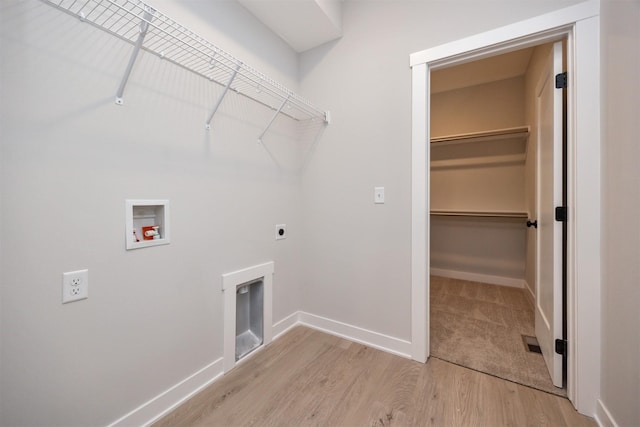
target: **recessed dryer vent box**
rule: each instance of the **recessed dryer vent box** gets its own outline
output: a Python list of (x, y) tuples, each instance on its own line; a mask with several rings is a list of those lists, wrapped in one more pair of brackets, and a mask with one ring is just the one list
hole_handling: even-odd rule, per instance
[(129, 250), (159, 245), (170, 244), (169, 200), (135, 200), (127, 199), (126, 204), (126, 249)]
[(264, 329), (263, 324), (264, 314), (263, 316), (264, 306), (263, 299), (264, 291), (263, 280), (259, 280), (237, 286), (236, 295), (236, 337), (235, 360), (238, 361), (263, 344)]

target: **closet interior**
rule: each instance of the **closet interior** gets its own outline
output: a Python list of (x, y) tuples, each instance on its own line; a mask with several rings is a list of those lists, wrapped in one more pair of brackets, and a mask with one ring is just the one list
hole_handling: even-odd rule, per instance
[(534, 319), (536, 229), (533, 225), (536, 215), (536, 125), (535, 90), (551, 45), (542, 45), (431, 72), (430, 147), (430, 241), (431, 305), (431, 355), (507, 379), (558, 393), (550, 382), (541, 354), (530, 352), (525, 337), (535, 336)]
[(534, 215), (532, 203), (534, 189), (526, 179), (526, 171), (534, 171), (535, 154), (529, 150), (530, 124), (526, 110), (525, 77), (534, 48), (432, 72), (430, 163), (431, 247), (431, 274), (448, 277), (482, 279), (476, 280), (522, 287), (525, 282), (527, 237), (526, 222), (529, 215)]

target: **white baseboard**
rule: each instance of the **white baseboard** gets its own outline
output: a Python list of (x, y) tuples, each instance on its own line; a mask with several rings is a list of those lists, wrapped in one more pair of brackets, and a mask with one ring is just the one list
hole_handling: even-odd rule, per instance
[[(134, 425), (147, 426), (157, 421), (221, 377), (224, 373), (224, 358), (219, 358), (203, 368), (137, 408), (112, 423), (107, 427), (121, 427)], [(295, 326), (301, 325), (387, 352), (406, 358), (411, 358), (411, 343), (403, 340), (347, 324), (304, 312), (298, 311), (273, 324), (273, 342)]]
[(351, 325), (319, 316), (303, 312), (299, 312), (299, 324), (336, 336), (365, 345), (406, 358), (411, 358), (411, 342), (403, 340)]
[(273, 338), (274, 340), (285, 334), (287, 332), (294, 327), (300, 324), (299, 318), (300, 316), (300, 312), (296, 311), (273, 325)]
[(597, 401), (595, 419), (597, 423), (600, 427), (618, 427), (618, 425), (615, 421), (613, 417), (604, 404), (599, 398)]
[(524, 286), (525, 289), (528, 290), (530, 296), (535, 300), (535, 296), (534, 291), (527, 281), (525, 280), (523, 280)]
[(411, 358), (411, 343), (407, 341), (368, 330), (348, 324), (301, 311), (298, 311), (285, 318), (273, 326), (274, 339), (284, 334), (294, 327), (300, 325), (336, 336), (406, 358)]
[(195, 373), (170, 388), (122, 417), (109, 425), (109, 427), (140, 426), (146, 426), (152, 424), (209, 385), (214, 382), (223, 375), (223, 358), (219, 358)]
[(499, 276), (488, 275), (476, 273), (442, 269), (432, 267), (429, 274), (437, 276), (478, 282), (510, 287), (523, 288), (525, 287), (525, 280), (523, 279)]
[(531, 306), (535, 306), (535, 295), (533, 290), (530, 286), (526, 280), (524, 282), (524, 287), (526, 291), (527, 289), (526, 295), (528, 296), (529, 302), (533, 305)]

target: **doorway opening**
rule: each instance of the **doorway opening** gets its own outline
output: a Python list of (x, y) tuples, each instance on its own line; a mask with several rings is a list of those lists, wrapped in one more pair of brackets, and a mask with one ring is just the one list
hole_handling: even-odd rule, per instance
[(596, 412), (600, 383), (600, 315), (601, 259), (600, 236), (601, 222), (600, 149), (600, 103), (599, 2), (590, 0), (585, 2), (520, 22), (410, 54), (410, 65), (412, 69), (412, 148), (411, 281), (411, 358), (425, 363), (429, 356), (430, 258), (429, 247), (430, 231), (429, 176), (427, 166), (431, 160), (428, 145), (430, 130), (430, 74), (438, 69), (541, 44), (567, 39), (567, 69), (568, 73), (567, 106), (567, 206), (567, 276), (567, 395), (579, 412), (589, 415)]
[[(547, 214), (562, 202), (563, 175), (554, 171), (554, 161), (562, 166), (563, 138), (554, 139), (554, 126), (561, 137), (564, 124), (562, 105), (553, 105), (555, 93), (561, 101), (563, 89), (553, 87), (553, 77), (565, 70), (563, 41), (525, 48), (436, 70), (431, 73), (430, 100), (430, 319), (430, 354), (435, 357), (518, 383), (564, 396), (562, 365), (554, 366), (554, 332), (563, 330), (562, 315), (564, 302), (561, 283), (556, 289), (553, 282), (555, 268), (561, 271), (564, 264), (563, 251), (553, 247), (554, 219)], [(522, 344), (522, 336), (536, 336), (541, 342), (542, 353), (531, 353)], [(554, 71), (554, 47), (558, 50), (558, 69)], [(556, 182), (560, 191), (559, 200), (552, 200)], [(558, 307), (560, 315), (554, 316), (554, 302)], [(537, 246), (546, 243), (543, 251)], [(539, 259), (547, 264), (539, 265)]]

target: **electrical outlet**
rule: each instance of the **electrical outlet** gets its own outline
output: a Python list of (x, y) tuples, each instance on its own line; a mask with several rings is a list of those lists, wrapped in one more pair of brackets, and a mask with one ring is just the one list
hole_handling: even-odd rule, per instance
[(275, 239), (277, 240), (286, 239), (286, 224), (278, 224), (280, 225), (276, 225), (275, 232)]
[(62, 304), (74, 301), (88, 298), (88, 269), (63, 273), (62, 300)]

